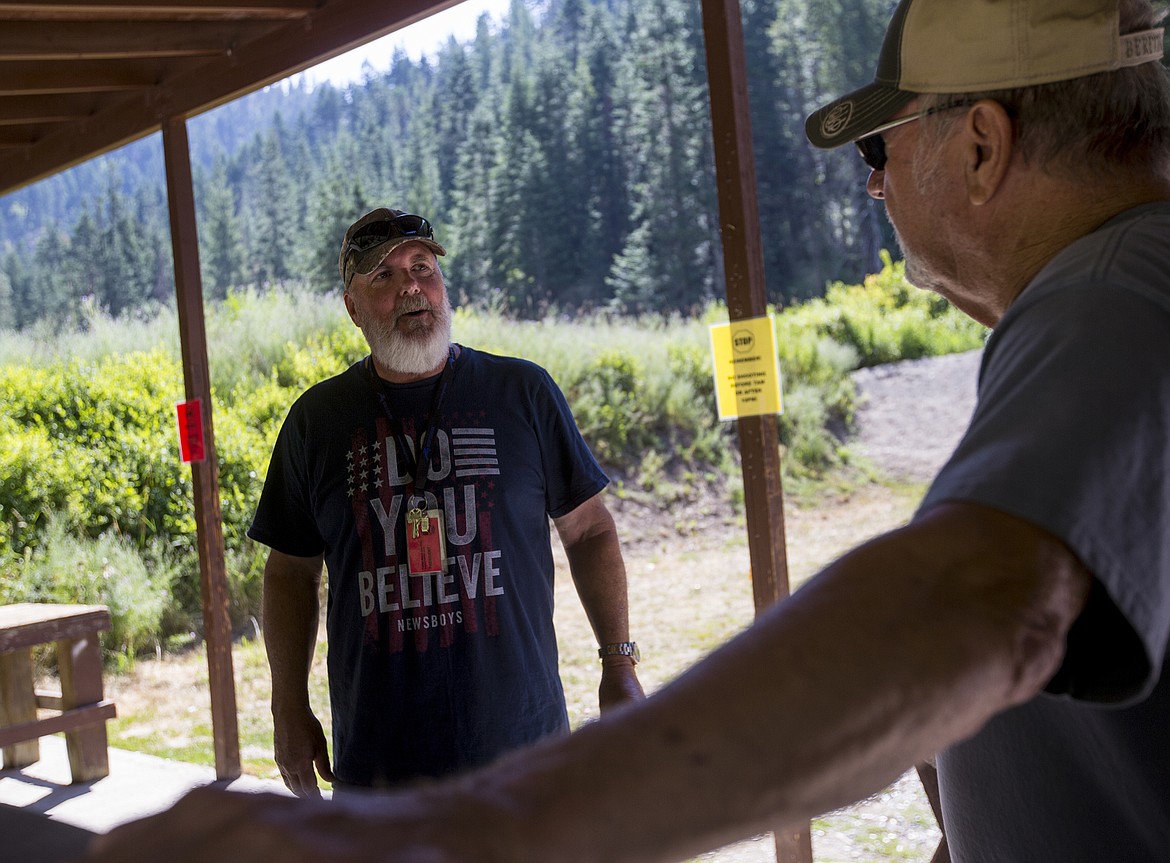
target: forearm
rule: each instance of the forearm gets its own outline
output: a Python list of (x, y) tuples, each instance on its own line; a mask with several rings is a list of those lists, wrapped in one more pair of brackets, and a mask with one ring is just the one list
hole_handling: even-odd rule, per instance
[(611, 515), (598, 498), (584, 503), (579, 510), (557, 523), (576, 590), (599, 645), (629, 641), (629, 633), (627, 577), (616, 527)]
[(565, 549), (577, 593), (599, 645), (628, 641), (630, 637), (628, 603), (628, 589), (626, 573), (615, 530), (614, 532), (577, 543), (572, 549)]
[(284, 710), (308, 709), (308, 680), (315, 647), (319, 621), (320, 564), (307, 566), (301, 561), (295, 566), (274, 552), (265, 568), (263, 602), (263, 630), (265, 646), (272, 674), (272, 701), (274, 713)]
[[(1065, 631), (1083, 603), (1089, 577), (1083, 571), (1055, 573), (1051, 578), (1021, 586), (1013, 573), (937, 572), (940, 548), (918, 535), (884, 538), (846, 557), (762, 618), (759, 623), (643, 704), (584, 728), (567, 741), (545, 745), (468, 779), (462, 789), (479, 807), (492, 800), (515, 819), (502, 821), (516, 831), (497, 830), (500, 860), (618, 861), (674, 861), (744, 836), (805, 820), (881, 789), (910, 766), (976, 731), (991, 715), (1038, 692), (1059, 665)], [(987, 598), (1012, 589), (1031, 592), (1008, 603), (1012, 611), (984, 607)], [(974, 548), (986, 541), (977, 535), (968, 539)]]
[[(627, 579), (616, 528), (612, 517), (599, 498), (594, 498), (557, 522), (576, 589), (599, 646), (630, 641)], [(603, 713), (645, 696), (635, 671), (635, 659), (628, 655), (614, 654), (601, 657), (602, 676), (598, 692), (599, 706)]]

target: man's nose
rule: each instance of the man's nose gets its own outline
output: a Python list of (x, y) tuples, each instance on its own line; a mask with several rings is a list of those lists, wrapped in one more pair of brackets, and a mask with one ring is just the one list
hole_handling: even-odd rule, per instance
[(877, 200), (884, 200), (884, 195), (883, 184), (884, 174), (884, 170), (872, 170), (869, 175), (866, 185), (866, 192), (873, 198)]
[(407, 276), (401, 291), (402, 295), (413, 295), (421, 292), (421, 287), (416, 279), (411, 276)]

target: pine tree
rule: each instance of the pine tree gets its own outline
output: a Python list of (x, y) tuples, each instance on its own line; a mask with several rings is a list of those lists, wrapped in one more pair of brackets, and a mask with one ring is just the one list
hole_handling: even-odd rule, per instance
[(13, 305), (13, 292), (10, 279), (7, 274), (7, 259), (14, 253), (10, 252), (5, 257), (4, 261), (0, 263), (0, 331), (14, 329), (16, 325), (15, 311)]
[(243, 283), (244, 265), (244, 251), (234, 195), (229, 185), (225, 160), (221, 156), (216, 161), (209, 178), (201, 184), (202, 217), (200, 221), (200, 256), (205, 296), (217, 299), (224, 299), (232, 287)]
[[(479, 99), (481, 82), (477, 80), (466, 49), (451, 38), (437, 56), (436, 78), (429, 103), (434, 125), (433, 138), (428, 142), (436, 160), (438, 189), (432, 213), (436, 219), (451, 206), (451, 194), (454, 188), (456, 167), (461, 149), (473, 144), (468, 137), (471, 118)], [(419, 140), (412, 135), (412, 142)]]
[(95, 224), (97, 228), (96, 267), (91, 274), (96, 297), (100, 305), (114, 316), (139, 308), (152, 295), (156, 268), (151, 251), (148, 225), (140, 223), (132, 205), (118, 188), (120, 177), (112, 172), (108, 178), (106, 195), (100, 206)]
[(22, 329), (33, 324), (39, 319), (41, 310), (36, 303), (28, 267), (26, 263), (28, 256), (9, 249), (3, 260), (3, 271), (0, 277), (8, 287), (10, 299), (11, 325), (14, 329)]
[(721, 275), (712, 271), (712, 246), (719, 238), (715, 208), (713, 166), (709, 160), (711, 135), (702, 55), (696, 49), (696, 10), (672, 0), (654, 0), (639, 4), (634, 11), (635, 24), (625, 70), (629, 102), (624, 131), (625, 144), (632, 166), (632, 228), (608, 278), (618, 308), (631, 313), (694, 310), (713, 298)]
[[(880, 249), (892, 247), (892, 232), (881, 206), (864, 191), (868, 170), (850, 147), (822, 152), (805, 145), (818, 183), (804, 206), (821, 220), (821, 241), (809, 260), (810, 267), (818, 267), (824, 280), (860, 280), (866, 273), (881, 270)], [(799, 40), (780, 50), (800, 55), (808, 69), (804, 94), (806, 114), (831, 99), (871, 82), (884, 31), (893, 7), (891, 0), (805, 0), (800, 13), (803, 25)], [(777, 24), (773, 31), (779, 39), (788, 31)]]
[[(449, 40), (433, 59), (414, 61), (400, 51), (387, 70), (341, 90), (333, 86), (270, 88), (193, 120), (191, 140), (207, 296), (222, 297), (233, 285), (305, 283), (320, 291), (336, 288), (336, 248), (342, 232), (357, 215), (379, 204), (413, 209), (430, 218), (451, 255), (443, 262), (455, 299), (531, 316), (598, 306), (632, 313), (690, 311), (724, 294), (702, 34), (694, 0), (513, 0), (498, 30), (485, 14), (469, 44)], [(868, 82), (894, 0), (742, 0), (768, 298), (785, 303), (820, 294), (830, 280), (856, 281), (880, 266), (879, 252), (895, 244), (882, 207), (865, 194), (866, 169), (849, 147), (823, 153), (810, 147), (802, 134), (804, 117), (826, 100)], [(20, 327), (54, 305), (55, 291), (64, 284), (73, 298), (90, 295), (114, 314), (174, 296), (160, 151), (156, 141), (142, 141), (9, 196), (0, 207), (0, 248), (30, 262), (22, 269), (8, 263), (5, 319)], [(55, 217), (71, 250), (67, 279), (47, 277), (35, 246)]]
[(308, 224), (303, 241), (308, 254), (308, 268), (304, 275), (313, 291), (323, 292), (341, 289), (340, 277), (337, 264), (341, 241), (347, 228), (359, 217), (373, 207), (363, 190), (359, 176), (350, 168), (358, 159), (355, 143), (350, 135), (344, 131), (338, 136), (337, 145), (326, 157), (326, 164), (309, 196), (310, 203)]
[(254, 230), (248, 241), (255, 282), (260, 288), (282, 284), (290, 274), (291, 253), (297, 233), (286, 168), (280, 143), (280, 130), (276, 126), (262, 137), (258, 162), (254, 167), (255, 186), (254, 217), (249, 223), (254, 225)]

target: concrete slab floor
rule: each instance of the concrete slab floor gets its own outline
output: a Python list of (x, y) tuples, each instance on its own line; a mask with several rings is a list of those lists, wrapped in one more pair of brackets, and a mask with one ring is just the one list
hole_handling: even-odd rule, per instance
[[(94, 832), (106, 832), (120, 824), (156, 813), (170, 806), (188, 791), (216, 781), (215, 769), (113, 748), (109, 750), (110, 772), (104, 779), (72, 785), (64, 737), (59, 734), (40, 738), (41, 760), (23, 768), (8, 768), (0, 771), (0, 803)], [(225, 786), (237, 791), (267, 791), (289, 794), (283, 783), (244, 776)]]

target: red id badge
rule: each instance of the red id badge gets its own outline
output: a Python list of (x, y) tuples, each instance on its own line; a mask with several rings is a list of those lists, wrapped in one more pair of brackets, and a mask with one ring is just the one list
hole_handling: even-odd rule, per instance
[(445, 532), (440, 509), (423, 510), (419, 508), (411, 508), (406, 515), (406, 536), (409, 570), (411, 574), (438, 573), (446, 573), (446, 559)]

